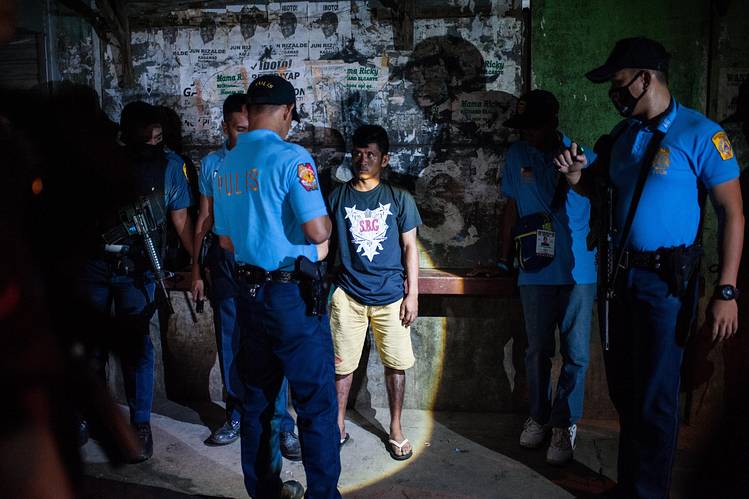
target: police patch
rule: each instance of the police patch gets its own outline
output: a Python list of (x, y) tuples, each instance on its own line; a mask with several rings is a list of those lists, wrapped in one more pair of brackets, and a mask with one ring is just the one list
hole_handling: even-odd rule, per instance
[(712, 141), (718, 151), (720, 155), (723, 160), (728, 160), (733, 158), (734, 156), (733, 150), (727, 135), (724, 131), (719, 131), (712, 137)]
[(189, 177), (187, 171), (186, 163), (183, 163), (182, 167), (182, 171), (185, 178), (186, 178), (188, 182), (189, 184)]
[(299, 163), (298, 168), (297, 174), (301, 185), (308, 191), (318, 190), (318, 182), (316, 178), (315, 171), (310, 163)]

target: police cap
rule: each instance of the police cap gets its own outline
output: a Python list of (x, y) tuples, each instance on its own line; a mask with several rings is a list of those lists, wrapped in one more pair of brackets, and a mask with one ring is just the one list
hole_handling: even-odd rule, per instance
[(292, 115), (292, 120), (299, 121), (299, 117), (296, 106), (296, 99), (294, 87), (287, 79), (275, 74), (262, 75), (252, 81), (247, 90), (248, 101), (248, 105), (259, 104), (284, 105), (289, 104), (294, 104)]
[(647, 69), (655, 70), (667, 73), (671, 56), (659, 42), (643, 37), (634, 37), (619, 40), (604, 64), (588, 72), (585, 76), (594, 83), (603, 83), (608, 81), (619, 71), (626, 68)]

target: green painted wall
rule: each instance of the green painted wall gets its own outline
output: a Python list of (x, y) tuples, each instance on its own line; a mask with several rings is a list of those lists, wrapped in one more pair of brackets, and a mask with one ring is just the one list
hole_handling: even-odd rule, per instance
[(620, 0), (533, 0), (531, 4), (532, 16), (532, 34), (531, 59), (533, 88), (543, 88), (555, 93), (561, 104), (560, 129), (572, 137), (592, 146), (600, 134), (608, 132), (620, 119), (608, 99), (608, 84), (594, 85), (583, 76), (587, 71), (604, 62), (617, 40), (625, 37), (643, 35), (659, 40), (673, 55), (670, 81), (673, 94), (684, 104), (704, 112), (706, 99), (707, 61), (709, 34), (709, 3), (702, 0), (633, 0), (625, 3)]

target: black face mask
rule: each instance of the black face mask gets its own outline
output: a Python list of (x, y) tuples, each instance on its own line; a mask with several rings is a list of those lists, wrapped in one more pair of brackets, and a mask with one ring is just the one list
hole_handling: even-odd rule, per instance
[(614, 88), (609, 91), (609, 96), (620, 115), (626, 118), (631, 116), (637, 104), (647, 91), (646, 87), (638, 97), (634, 97), (629, 90), (629, 88), (639, 77), (645, 73), (644, 71), (640, 71), (625, 85), (620, 87)]
[(164, 153), (164, 147), (162, 143), (154, 145), (143, 143), (128, 145), (128, 148), (135, 158), (149, 161), (158, 159), (162, 157)]

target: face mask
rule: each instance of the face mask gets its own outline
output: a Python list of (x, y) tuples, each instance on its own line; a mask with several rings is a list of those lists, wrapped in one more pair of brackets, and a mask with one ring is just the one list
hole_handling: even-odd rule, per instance
[(615, 88), (610, 90), (609, 96), (620, 115), (626, 118), (631, 116), (639, 100), (645, 95), (647, 88), (644, 88), (642, 92), (638, 97), (634, 97), (629, 90), (629, 88), (640, 76), (644, 74), (644, 71), (640, 71), (625, 86)]
[(142, 143), (130, 145), (129, 147), (133, 154), (138, 158), (146, 160), (154, 160), (160, 158), (163, 154), (164, 150), (163, 143), (157, 145), (153, 145)]

